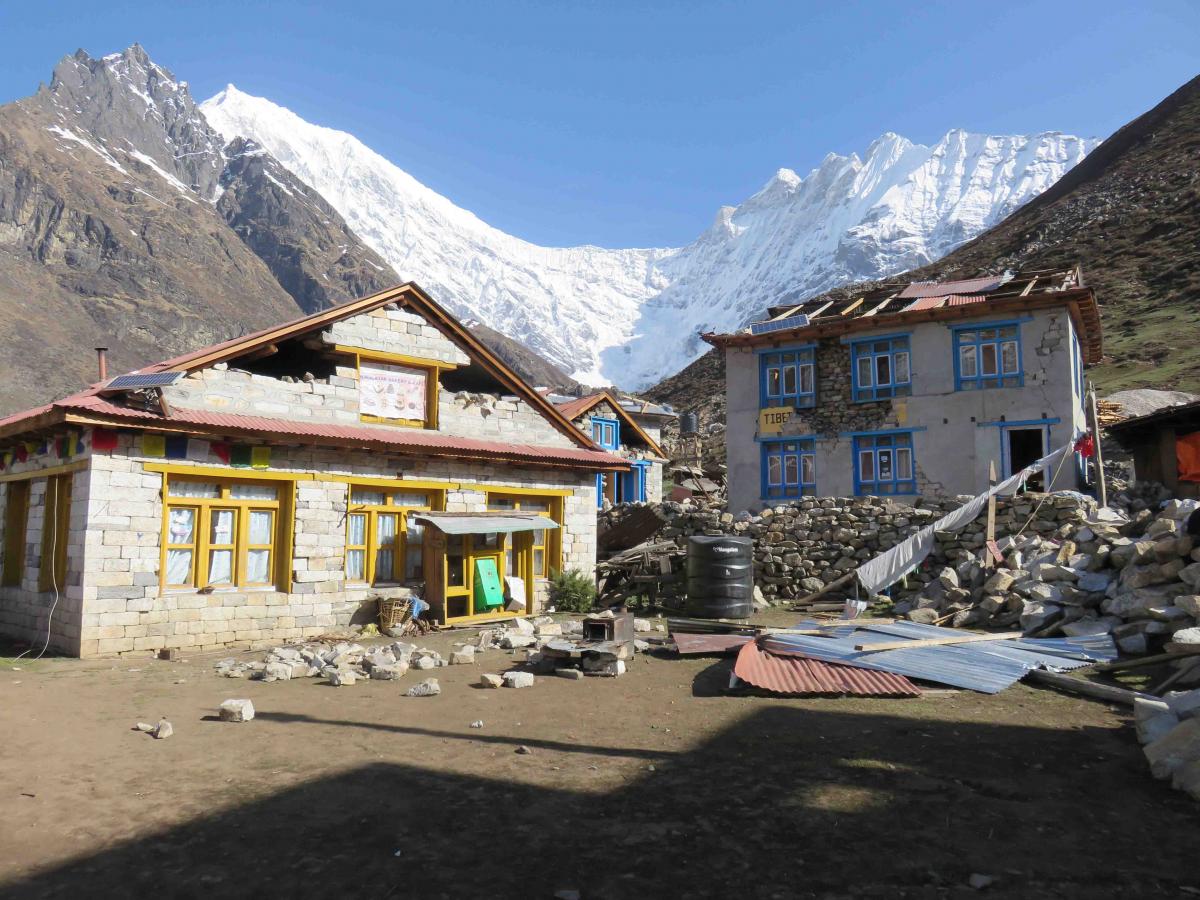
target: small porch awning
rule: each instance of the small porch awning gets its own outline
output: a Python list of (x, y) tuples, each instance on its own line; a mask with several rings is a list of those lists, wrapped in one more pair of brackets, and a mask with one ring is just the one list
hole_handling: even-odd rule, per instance
[(447, 534), (464, 534), (509, 533), (559, 528), (559, 524), (546, 516), (530, 514), (520, 514), (428, 513), (410, 514), (414, 521), (431, 526)]

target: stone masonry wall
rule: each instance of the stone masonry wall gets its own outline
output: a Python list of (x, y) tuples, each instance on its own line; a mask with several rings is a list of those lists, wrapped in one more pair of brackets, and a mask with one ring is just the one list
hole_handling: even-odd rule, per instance
[[(308, 380), (256, 374), (222, 363), (191, 374), (164, 391), (170, 404), (178, 407), (304, 421), (359, 425), (360, 419), (358, 371), (354, 364), (338, 365), (331, 376)], [(539, 411), (517, 396), (480, 393), (455, 392), (439, 387), (438, 432), (459, 436), (558, 447), (574, 446), (571, 439), (548, 423)], [(322, 342), (467, 365), (470, 361), (466, 354), (420, 317), (405, 310), (381, 309), (333, 324), (322, 336)], [(406, 428), (385, 423), (370, 423), (373, 428)]]
[[(86, 510), (89, 523), (82, 554), (82, 629), (79, 652), (83, 656), (110, 655), (174, 647), (201, 650), (229, 645), (275, 642), (313, 636), (370, 614), (373, 588), (347, 586), (344, 579), (345, 527), (349, 485), (319, 477), (332, 474), (459, 482), (463, 487), (447, 491), (447, 508), (452, 511), (481, 511), (487, 507), (483, 488), (517, 487), (573, 490), (564, 500), (563, 567), (590, 570), (595, 561), (594, 477), (586, 473), (561, 475), (530, 469), (453, 461), (394, 459), (379, 455), (318, 448), (274, 449), (271, 470), (318, 475), (318, 479), (297, 482), (292, 591), (232, 590), (203, 594), (193, 591), (164, 591), (158, 586), (163, 507), (161, 474), (144, 470), (135, 436), (122, 435), (117, 451), (93, 456), (92, 487)], [(229, 476), (254, 479), (254, 471), (229, 468)]]

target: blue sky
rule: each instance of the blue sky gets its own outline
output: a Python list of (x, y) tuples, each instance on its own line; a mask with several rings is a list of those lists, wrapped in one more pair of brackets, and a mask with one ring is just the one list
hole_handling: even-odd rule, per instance
[(1200, 72), (1200, 2), (1171, 0), (1139, 4), (1108, 2), (899, 3), (643, 2), (396, 2), (322, 2), (57, 0), (52, 5), (8, 4), (0, 12), (0, 101), (30, 94), (58, 59), (80, 47), (101, 56), (137, 41), (204, 99), (228, 83), (283, 104), (311, 121), (351, 132), (423, 182), (498, 227), (540, 244), (668, 247), (689, 242), (709, 225), (719, 205), (741, 203), (782, 166), (806, 173), (828, 152), (861, 152), (877, 135), (890, 130), (928, 144), (953, 127), (997, 133), (1065, 132), (1104, 137)]

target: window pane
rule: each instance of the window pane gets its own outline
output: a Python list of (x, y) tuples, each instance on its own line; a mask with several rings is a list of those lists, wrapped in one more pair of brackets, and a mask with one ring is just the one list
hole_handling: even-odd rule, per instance
[(1017, 374), (1018, 370), (1018, 360), (1017, 343), (1014, 341), (1007, 341), (1002, 344), (1002, 361), (1004, 374)]
[(397, 506), (414, 507), (427, 507), (429, 503), (428, 495), (422, 492), (410, 492), (397, 492), (392, 495), (392, 504)]
[(376, 517), (377, 522), (376, 529), (376, 537), (377, 541), (380, 546), (394, 542), (396, 536), (397, 522), (398, 515), (394, 514), (381, 514)]
[(778, 485), (782, 483), (782, 463), (781, 458), (777, 455), (772, 455), (768, 457), (768, 484), (773, 485)]
[(210, 543), (217, 545), (228, 545), (234, 543), (235, 515), (235, 510), (213, 510), (211, 516)]
[(219, 484), (207, 482), (182, 481), (170, 480), (168, 487), (169, 496), (178, 497), (211, 498), (216, 498), (220, 496)]
[(973, 344), (960, 347), (960, 375), (965, 378), (972, 378), (978, 376), (976, 348)]
[(539, 529), (531, 532), (531, 540), (534, 545), (544, 546), (546, 542), (546, 531), (543, 529)]
[(249, 550), (247, 557), (247, 564), (246, 579), (249, 584), (265, 584), (270, 582), (270, 558), (271, 554), (269, 550), (262, 549), (258, 550)]
[(959, 332), (958, 336), (960, 343), (966, 344), (969, 343), (975, 343), (978, 338), (977, 332)]
[(476, 550), (495, 550), (500, 548), (499, 533), (486, 533), (473, 535), (473, 548)]
[(802, 471), (802, 483), (807, 484), (811, 484), (815, 483), (815, 458), (811, 455), (805, 455), (801, 457)]
[(895, 383), (902, 384), (909, 382), (909, 353), (906, 351), (902, 351), (895, 354), (894, 358), (895, 366)]
[(997, 336), (996, 329), (988, 329), (979, 331), (979, 336), (981, 341), (986, 341), (995, 340)]
[(394, 551), (390, 546), (386, 549), (381, 548), (376, 551), (375, 574), (375, 582), (389, 582), (395, 579), (394, 570), (394, 566), (395, 556)]
[(813, 393), (814, 389), (814, 369), (812, 365), (805, 365), (800, 368), (800, 392), (806, 394)]
[(880, 480), (884, 481), (893, 479), (893, 450), (879, 450), (877, 454), (878, 458), (878, 476)]
[(996, 344), (991, 343), (981, 345), (981, 371), (984, 376), (993, 376), (997, 374), (997, 349)]
[(891, 375), (891, 358), (886, 355), (875, 357), (875, 383), (878, 387), (892, 384)]
[(1015, 338), (1017, 335), (1017, 330), (1016, 326), (1007, 326), (999, 329), (999, 334), (1001, 338)]
[(906, 480), (913, 478), (912, 469), (912, 451), (907, 448), (898, 448), (896, 451), (896, 459), (897, 479)]
[(169, 536), (168, 540), (170, 544), (189, 544), (194, 543), (195, 525), (195, 509), (171, 507), (169, 511)]
[(785, 484), (790, 485), (794, 485), (798, 483), (799, 479), (799, 459), (797, 455), (790, 454), (785, 457), (785, 466), (784, 470)]
[(352, 489), (351, 494), (351, 501), (353, 504), (370, 505), (384, 505), (386, 498), (385, 492), (372, 490), (358, 489)]
[(357, 546), (362, 546), (366, 544), (366, 523), (367, 515), (360, 513), (350, 515), (348, 519), (348, 535), (347, 540), (349, 544)]
[(249, 544), (254, 545), (271, 544), (273, 536), (273, 515), (271, 511), (252, 510), (250, 514), (249, 531)]
[(779, 396), (781, 391), (781, 384), (780, 369), (776, 367), (772, 367), (767, 370), (767, 394), (770, 396)]
[(509, 497), (496, 497), (494, 496), (489, 498), (488, 505), (488, 509), (499, 510), (512, 510), (516, 508), (516, 504), (514, 499)]
[(546, 577), (546, 555), (544, 550), (536, 547), (533, 554), (533, 568), (535, 577)]
[(406, 526), (406, 542), (410, 545), (420, 545), (424, 542), (425, 526), (410, 520)]
[(192, 581), (191, 571), (193, 554), (192, 550), (174, 550), (168, 550), (167, 557), (167, 584), (172, 585), (190, 585)]
[(348, 550), (346, 558), (346, 572), (348, 579), (356, 581), (361, 581), (365, 580), (365, 551), (360, 549), (358, 550)]
[(230, 489), (230, 496), (235, 499), (264, 500), (276, 500), (278, 496), (278, 487), (267, 485), (232, 483)]
[(874, 456), (873, 451), (860, 451), (859, 457), (860, 477), (861, 481), (867, 482), (875, 480), (874, 467)]
[(891, 348), (889, 343), (885, 341), (877, 342), (873, 345), (873, 352), (878, 353), (889, 353)]
[(537, 512), (550, 513), (550, 501), (539, 499), (525, 499), (521, 501), (521, 507), (522, 511), (531, 512)]
[(210, 552), (210, 558), (208, 578), (208, 583), (212, 585), (232, 584), (232, 560), (233, 554), (231, 550), (215, 550)]
[(871, 357), (867, 356), (858, 358), (857, 366), (859, 387), (869, 387), (873, 386)]
[(783, 393), (786, 395), (794, 395), (797, 390), (797, 374), (795, 366), (789, 366), (783, 369), (784, 379), (784, 389)]
[(419, 545), (414, 546), (410, 545), (406, 550), (406, 554), (404, 580), (417, 580), (423, 578), (423, 548)]

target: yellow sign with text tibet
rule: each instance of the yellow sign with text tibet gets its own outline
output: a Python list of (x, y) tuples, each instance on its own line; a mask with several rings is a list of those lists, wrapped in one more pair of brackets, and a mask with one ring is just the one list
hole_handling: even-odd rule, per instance
[(792, 407), (772, 407), (760, 409), (758, 428), (759, 435), (777, 435), (782, 433), (783, 428), (793, 417), (795, 412)]

